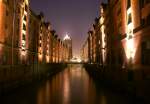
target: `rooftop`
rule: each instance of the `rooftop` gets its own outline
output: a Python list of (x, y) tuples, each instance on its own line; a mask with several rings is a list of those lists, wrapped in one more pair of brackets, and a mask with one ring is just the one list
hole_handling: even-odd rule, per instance
[(71, 39), (68, 35), (67, 33), (64, 38), (64, 40), (71, 40)]

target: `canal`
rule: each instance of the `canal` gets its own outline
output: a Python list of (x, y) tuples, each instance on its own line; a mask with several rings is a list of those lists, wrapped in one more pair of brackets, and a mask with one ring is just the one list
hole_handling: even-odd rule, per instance
[(107, 89), (108, 88), (103, 87), (100, 83), (96, 82), (91, 78), (82, 65), (78, 64), (73, 65), (69, 64), (67, 68), (55, 75), (48, 79), (48, 80), (32, 84), (32, 85), (25, 86), (24, 88), (20, 88), (11, 93), (6, 95), (1, 98), (1, 100), (0, 104), (133, 104), (133, 101), (128, 97)]

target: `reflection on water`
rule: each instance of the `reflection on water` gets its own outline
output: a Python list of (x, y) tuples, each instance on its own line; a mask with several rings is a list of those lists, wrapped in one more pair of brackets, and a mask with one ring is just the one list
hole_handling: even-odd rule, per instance
[(108, 91), (95, 83), (89, 76), (85, 70), (82, 66), (83, 65), (68, 65), (68, 67), (63, 71), (54, 76), (45, 82), (43, 82), (39, 84), (30, 86), (19, 90), (13, 94), (10, 95), (3, 98), (2, 103), (3, 104), (12, 104), (10, 103), (17, 104), (128, 104), (129, 102), (130, 101), (126, 98), (117, 94), (111, 93), (113, 92)]

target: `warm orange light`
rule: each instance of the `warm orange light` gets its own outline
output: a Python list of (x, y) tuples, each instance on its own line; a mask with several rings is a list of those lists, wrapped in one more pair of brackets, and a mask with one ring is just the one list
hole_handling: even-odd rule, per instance
[(100, 24), (103, 24), (104, 22), (104, 17), (101, 17), (100, 20)]
[(29, 0), (25, 0), (25, 2), (28, 6), (29, 3)]
[[(135, 49), (133, 37), (134, 37), (133, 34), (133, 23), (132, 22), (128, 24), (127, 27), (127, 33), (126, 42), (127, 40), (126, 45), (126, 55), (128, 59), (133, 59), (135, 55)], [(127, 11), (127, 16), (129, 16), (132, 12), (131, 6)], [(129, 18), (130, 17), (126, 18), (129, 19)], [(128, 19), (127, 21), (129, 21)]]
[(3, 50), (1, 49), (3, 49), (3, 45), (1, 43), (0, 46), (0, 58)]
[(129, 39), (128, 41), (127, 39), (127, 57), (128, 59), (132, 58), (133, 59), (135, 54), (135, 50), (134, 43), (133, 39)]
[(132, 11), (131, 6), (127, 11), (128, 16), (130, 13), (132, 13)]
[(106, 36), (104, 30), (105, 30), (105, 26), (103, 24), (101, 27), (102, 39), (102, 55), (103, 59), (102, 57), (103, 61), (104, 62), (105, 62), (106, 54), (105, 45), (106, 47), (105, 36)]
[(41, 53), (37, 56), (39, 57), (39, 61), (42, 61), (42, 54)]
[[(24, 28), (24, 24), (26, 29), (27, 27), (27, 20), (24, 20), (24, 17), (27, 16), (27, 11), (25, 11), (25, 8), (22, 12), (23, 14), (21, 18), (22, 18), (21, 23), (22, 23), (21, 26), (21, 55), (25, 56), (26, 54), (26, 42), (27, 44), (26, 38), (27, 32)], [(24, 0), (26, 1), (23, 3), (24, 8), (26, 4), (28, 7), (28, 0)]]
[(48, 55), (46, 57), (46, 62), (49, 63), (50, 59)]
[(21, 55), (25, 56), (26, 55), (26, 51), (25, 50), (21, 50)]
[(0, 1), (0, 41), (3, 42), (4, 42), (4, 25), (3, 27), (4, 23), (4, 14), (5, 10), (3, 2)]

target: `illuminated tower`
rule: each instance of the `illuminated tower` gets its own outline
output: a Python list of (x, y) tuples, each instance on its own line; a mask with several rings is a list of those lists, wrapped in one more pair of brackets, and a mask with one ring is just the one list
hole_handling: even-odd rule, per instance
[(64, 38), (64, 43), (67, 45), (68, 49), (68, 59), (69, 61), (72, 57), (72, 40), (68, 35), (67, 33), (66, 36)]

